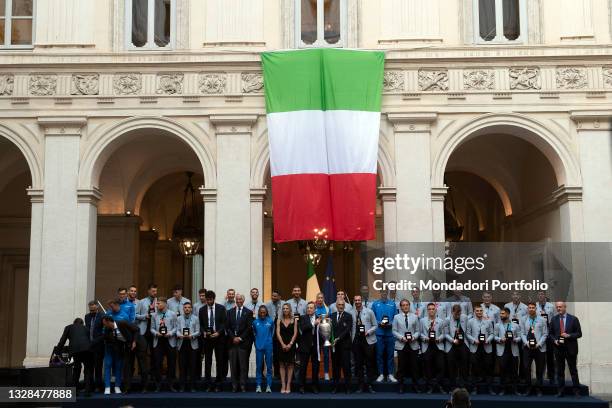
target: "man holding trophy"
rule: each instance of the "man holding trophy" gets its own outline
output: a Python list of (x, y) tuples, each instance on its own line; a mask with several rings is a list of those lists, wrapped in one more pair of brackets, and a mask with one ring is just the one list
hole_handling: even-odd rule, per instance
[(306, 316), (298, 321), (300, 335), (298, 338), (298, 351), (300, 360), (302, 367), (299, 374), (299, 392), (303, 394), (305, 391), (306, 373), (309, 360), (312, 365), (312, 393), (318, 393), (319, 353), (319, 335), (321, 335), (326, 343), (330, 346), (329, 337), (331, 334), (331, 326), (328, 318), (324, 315), (317, 317), (315, 314), (315, 303), (309, 302), (306, 308)]
[(192, 306), (190, 302), (183, 304), (183, 314), (177, 318), (177, 349), (179, 353), (180, 386), (180, 390), (184, 391), (189, 380), (190, 391), (195, 393), (195, 384), (199, 377), (200, 362), (199, 357), (199, 346), (200, 326), (198, 317), (193, 315), (192, 310)]
[(345, 312), (345, 302), (340, 299), (336, 303), (337, 312), (331, 314), (331, 326), (333, 338), (332, 345), (333, 388), (332, 393), (336, 394), (340, 376), (340, 371), (342, 368), (345, 386), (345, 391), (348, 395), (350, 391), (351, 372), (350, 368), (351, 346), (351, 335), (353, 323), (352, 315), (348, 312)]
[(420, 327), (419, 320), (416, 315), (410, 312), (410, 302), (404, 298), (400, 303), (401, 312), (394, 317), (392, 326), (392, 330), (395, 340), (395, 348), (398, 353), (398, 364), (397, 379), (399, 382), (399, 392), (404, 393), (404, 379), (409, 373), (411, 377), (414, 391), (418, 392), (417, 382), (418, 376), (418, 360), (419, 349)]

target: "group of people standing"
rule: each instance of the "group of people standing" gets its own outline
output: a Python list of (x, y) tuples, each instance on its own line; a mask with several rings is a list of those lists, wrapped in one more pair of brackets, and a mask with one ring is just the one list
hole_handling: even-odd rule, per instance
[[(331, 381), (332, 392), (352, 392), (353, 377), (357, 384), (356, 392), (374, 392), (374, 382), (398, 383), (398, 392), (443, 392), (458, 386), (493, 394), (518, 393), (520, 385), (524, 384), (525, 394), (534, 393), (541, 395), (545, 368), (550, 380), (557, 383), (559, 397), (564, 395), (566, 362), (569, 367), (575, 394), (579, 396), (579, 384), (576, 363), (581, 332), (578, 318), (567, 313), (565, 302), (549, 303), (545, 293), (539, 293), (535, 302), (522, 303), (517, 292), (502, 309), (495, 305), (489, 292), (484, 294), (482, 303), (475, 305), (458, 291), (442, 301), (439, 293), (433, 293), (432, 301), (422, 301), (418, 289), (412, 292), (412, 299), (396, 300), (394, 294), (383, 290), (375, 302), (368, 299), (369, 288), (364, 286), (351, 304), (343, 291), (338, 291), (336, 301), (328, 306), (321, 292), (313, 302), (302, 299), (300, 285), (294, 285), (290, 300), (282, 301), (279, 291), (274, 291), (269, 302), (263, 304), (255, 287), (249, 292), (249, 299), (229, 288), (222, 303), (217, 302), (214, 291), (200, 289), (196, 304), (182, 296), (182, 287), (175, 287), (170, 298), (158, 296), (156, 284), (150, 284), (145, 298), (137, 299), (137, 287), (119, 288), (115, 299), (109, 301), (107, 310), (99, 310), (97, 302), (91, 301), (84, 321), (79, 318), (65, 328), (58, 347), (69, 341), (69, 350), (74, 361), (73, 378), (77, 384), (83, 364), (86, 395), (103, 383), (104, 394), (110, 394), (113, 375), (115, 393), (129, 392), (137, 360), (143, 393), (153, 388), (157, 392), (165, 386), (172, 391), (221, 391), (229, 371), (232, 392), (246, 392), (251, 352), (255, 349), (256, 371), (256, 392), (272, 392), (272, 376), (280, 377), (281, 393), (290, 393), (293, 383), (304, 394), (309, 371), (311, 392), (319, 393), (320, 365), (323, 365), (323, 379)], [(535, 363), (536, 379), (532, 382), (531, 367)], [(499, 373), (500, 382), (493, 382), (494, 372)], [(213, 356), (215, 361), (215, 378), (212, 378)], [(177, 359), (179, 370), (178, 383), (176, 377)]]

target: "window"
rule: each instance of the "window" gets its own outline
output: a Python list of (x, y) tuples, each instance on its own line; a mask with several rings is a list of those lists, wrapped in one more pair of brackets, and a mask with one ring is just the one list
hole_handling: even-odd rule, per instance
[(345, 45), (346, 29), (346, 0), (296, 0), (295, 10), (296, 20), (296, 41), (298, 47), (341, 47)]
[(33, 23), (33, 0), (0, 0), (0, 47), (23, 48), (28, 48), (32, 46)]
[(515, 42), (522, 42), (526, 35), (526, 10), (525, 0), (474, 0), (475, 39), (477, 43), (492, 43)]
[(175, 17), (175, 0), (126, 0), (126, 41), (128, 48), (135, 49), (167, 49), (174, 47)]

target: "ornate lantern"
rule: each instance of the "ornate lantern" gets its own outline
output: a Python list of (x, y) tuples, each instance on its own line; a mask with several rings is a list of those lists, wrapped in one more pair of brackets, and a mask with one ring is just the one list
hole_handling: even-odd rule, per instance
[(187, 257), (195, 255), (200, 251), (203, 239), (202, 217), (200, 214), (199, 207), (196, 203), (196, 193), (191, 181), (194, 172), (187, 172), (188, 181), (184, 191), (184, 195), (182, 209), (176, 222), (173, 229), (173, 238), (178, 244), (180, 252)]

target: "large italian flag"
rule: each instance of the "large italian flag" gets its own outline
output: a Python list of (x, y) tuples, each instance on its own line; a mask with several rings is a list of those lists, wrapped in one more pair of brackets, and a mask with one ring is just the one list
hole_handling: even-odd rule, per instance
[(274, 227), (274, 240), (278, 242), (313, 239), (315, 229), (326, 229), (330, 240), (369, 240), (375, 238), (375, 216), (377, 157), (384, 64), (384, 53), (336, 49), (310, 49), (308, 50), (270, 52), (262, 54), (270, 150)]

